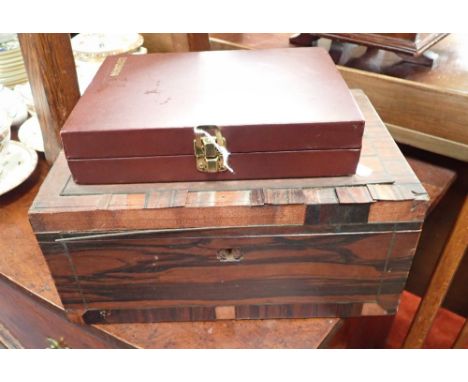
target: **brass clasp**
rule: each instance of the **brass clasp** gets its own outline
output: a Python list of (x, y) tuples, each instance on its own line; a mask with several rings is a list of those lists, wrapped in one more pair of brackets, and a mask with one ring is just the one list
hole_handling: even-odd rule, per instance
[(226, 171), (227, 169), (224, 164), (224, 160), (222, 155), (213, 142), (214, 137), (216, 144), (222, 147), (226, 147), (226, 140), (222, 135), (218, 126), (200, 126), (196, 129), (203, 130), (211, 136), (206, 136), (202, 134), (197, 134), (194, 140), (194, 151), (196, 158), (196, 167), (198, 171), (213, 173)]

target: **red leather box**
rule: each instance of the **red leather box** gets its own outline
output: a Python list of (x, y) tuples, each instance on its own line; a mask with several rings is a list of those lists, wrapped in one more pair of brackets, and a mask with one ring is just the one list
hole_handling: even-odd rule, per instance
[(189, 181), (316, 177), (349, 175), (355, 173), (360, 153), (364, 119), (350, 92), (326, 51), (319, 48), (291, 48), (251, 51), (222, 51), (187, 53), (169, 53), (109, 57), (104, 63), (91, 84), (72, 112), (61, 132), (66, 157), (75, 182), (81, 184), (131, 183)]

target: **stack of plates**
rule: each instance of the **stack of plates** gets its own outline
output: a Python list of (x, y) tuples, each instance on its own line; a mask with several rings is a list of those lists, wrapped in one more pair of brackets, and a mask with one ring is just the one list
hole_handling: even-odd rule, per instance
[(26, 82), (28, 80), (20, 47), (16, 34), (0, 34), (0, 84), (7, 86), (13, 86), (17, 84)]
[(96, 33), (81, 33), (72, 38), (71, 42), (76, 64), (78, 78), (80, 91), (82, 95), (94, 77), (105, 58), (109, 56), (120, 54), (146, 54), (147, 50), (142, 45), (144, 41), (144, 37), (137, 33), (116, 34)]

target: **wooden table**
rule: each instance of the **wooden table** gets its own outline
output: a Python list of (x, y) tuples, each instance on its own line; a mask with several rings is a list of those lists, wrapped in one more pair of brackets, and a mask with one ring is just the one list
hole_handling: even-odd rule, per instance
[[(41, 348), (47, 345), (47, 336), (59, 340), (62, 336), (66, 344), (74, 348), (91, 347), (97, 348), (120, 347), (170, 348), (314, 348), (327, 346), (343, 324), (343, 320), (335, 319), (312, 319), (227, 321), (192, 323), (124, 324), (82, 326), (69, 322), (66, 318), (55, 287), (39, 248), (36, 242), (27, 218), (27, 211), (49, 169), (45, 159), (41, 158), (34, 174), (27, 182), (11, 192), (0, 197), (0, 281), (0, 293), (3, 297), (0, 301), (0, 342), (9, 347)], [(453, 172), (412, 159), (408, 160), (427, 190), (432, 200), (437, 200), (445, 191), (453, 176)], [(351, 343), (364, 343), (357, 340), (355, 332)], [(366, 335), (365, 330), (360, 330), (361, 335)]]
[(9, 347), (43, 348), (47, 346), (47, 336), (57, 340), (62, 337), (67, 345), (74, 348), (140, 347), (145, 348), (315, 348), (325, 346), (342, 324), (340, 319), (314, 319), (227, 321), (192, 323), (126, 324), (82, 326), (69, 322), (66, 318), (58, 295), (51, 277), (28, 222), (27, 211), (50, 167), (42, 157), (34, 174), (28, 181), (13, 191), (0, 197), (0, 281), (0, 342)]
[[(73, 324), (66, 320), (61, 304), (43, 258), (36, 243), (27, 219), (27, 210), (49, 168), (43, 157), (34, 175), (24, 184), (8, 194), (0, 197), (0, 291), (3, 298), (0, 301), (0, 346), (15, 347), (43, 347), (47, 345), (46, 337), (61, 338), (71, 347), (184, 347), (188, 348), (203, 347), (290, 347), (311, 348), (325, 346), (332, 338), (343, 322), (337, 319), (279, 320), (249, 321), (247, 322), (225, 321), (213, 323), (141, 324), (126, 324), (97, 326), (82, 326)], [(431, 197), (446, 191), (436, 185), (432, 189), (421, 178)], [(268, 35), (271, 47), (277, 46), (277, 35)]]

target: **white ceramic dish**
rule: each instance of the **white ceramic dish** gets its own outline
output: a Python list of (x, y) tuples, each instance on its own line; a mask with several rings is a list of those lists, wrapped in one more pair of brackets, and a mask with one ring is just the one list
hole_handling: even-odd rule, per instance
[(6, 112), (9, 117), (12, 121), (12, 125), (17, 126), (23, 123), (27, 119), (28, 115), (28, 111), (27, 106), (25, 102), (21, 96), (16, 92), (12, 90), (7, 87), (0, 85), (0, 109)]
[(25, 63), (21, 54), (18, 54), (10, 57), (1, 57), (0, 55), (0, 64), (3, 65), (10, 65), (20, 63)]
[(24, 122), (20, 127), (18, 131), (18, 138), (22, 143), (35, 150), (39, 152), (44, 152), (44, 144), (42, 134), (37, 116), (33, 116)]
[(24, 83), (28, 81), (28, 78), (26, 74), (22, 75), (6, 78), (8, 79), (0, 79), (0, 84), (10, 87), (15, 86), (15, 85)]
[(0, 71), (0, 79), (2, 79), (9, 78), (26, 74), (25, 68), (23, 67), (21, 67), (11, 71), (5, 72)]
[(105, 57), (118, 54), (132, 52), (139, 49), (144, 41), (144, 37), (137, 33), (116, 34), (96, 33), (81, 33), (72, 38), (72, 46), (75, 58), (85, 61), (92, 60), (103, 60)]
[(4, 72), (8, 72), (17, 70), (21, 68), (24, 68), (24, 63), (22, 60), (18, 60), (16, 61), (8, 62), (8, 63), (0, 61), (0, 73)]
[(19, 95), (19, 96), (26, 105), (27, 109), (28, 110), (30, 114), (35, 114), (34, 100), (33, 99), (32, 93), (29, 82), (28, 82), (14, 86), (14, 92)]
[(11, 136), (11, 118), (6, 110), (0, 108), (0, 157), (3, 151), (3, 150), (6, 146), (10, 140)]
[(0, 51), (0, 58), (9, 58), (20, 55), (21, 57), (21, 51), (19, 47), (18, 48), (9, 50), (6, 50)]
[(9, 141), (4, 149), (0, 158), (0, 196), (10, 191), (18, 186), (26, 180), (34, 171), (37, 165), (38, 159), (37, 153), (32, 149), (17, 141)]

